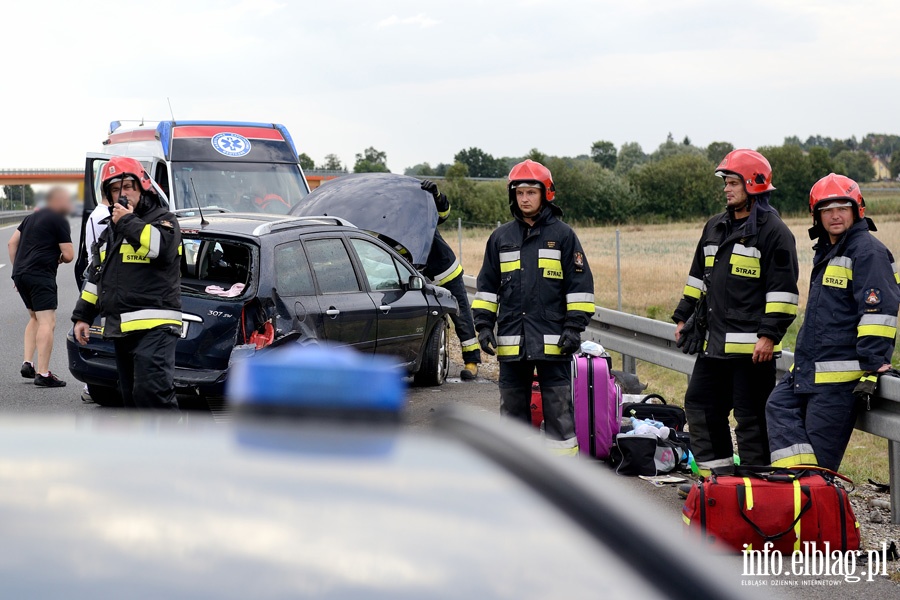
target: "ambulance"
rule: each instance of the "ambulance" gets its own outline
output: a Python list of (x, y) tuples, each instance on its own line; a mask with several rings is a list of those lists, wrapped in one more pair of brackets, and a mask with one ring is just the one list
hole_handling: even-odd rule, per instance
[(128, 156), (141, 161), (150, 175), (168, 197), (171, 209), (178, 212), (199, 208), (209, 212), (259, 212), (285, 215), (310, 191), (299, 163), (298, 152), (288, 131), (283, 125), (270, 123), (201, 121), (186, 121), (134, 122), (112, 121), (101, 152), (87, 154), (85, 173), (85, 211), (93, 210), (99, 199), (99, 177), (101, 166), (113, 156)]

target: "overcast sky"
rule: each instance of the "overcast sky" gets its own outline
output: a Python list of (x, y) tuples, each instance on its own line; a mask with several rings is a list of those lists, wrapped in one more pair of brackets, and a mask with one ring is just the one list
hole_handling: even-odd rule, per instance
[(178, 119), (248, 120), (285, 123), (301, 149), (320, 163), (329, 152), (352, 164), (354, 154), (371, 145), (387, 152), (389, 167), (396, 173), (417, 162), (448, 162), (459, 149), (476, 145), (497, 156), (525, 154), (533, 146), (550, 155), (586, 154), (593, 140), (637, 141), (649, 152), (671, 131), (679, 141), (686, 134), (699, 146), (719, 139), (748, 147), (781, 143), (786, 135), (859, 136), (871, 131), (900, 133), (900, 4), (895, 1), (787, 0), (730, 2), (657, 0), (581, 1), (506, 0), (437, 2), (410, 1), (168, 0), (103, 2), (30, 0), (0, 3), (0, 167), (80, 167), (85, 151), (99, 149), (111, 119), (168, 119), (168, 96)]

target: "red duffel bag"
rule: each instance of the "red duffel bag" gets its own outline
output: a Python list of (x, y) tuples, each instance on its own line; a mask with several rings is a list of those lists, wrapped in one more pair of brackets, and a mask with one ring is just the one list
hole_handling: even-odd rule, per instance
[(819, 550), (823, 550), (827, 541), (831, 550), (857, 550), (860, 546), (859, 526), (850, 504), (848, 494), (840, 480), (852, 483), (848, 478), (826, 469), (817, 467), (778, 468), (738, 466), (734, 475), (711, 475), (692, 488), (683, 508), (683, 520), (690, 534), (698, 536), (703, 542), (725, 550), (761, 550), (767, 541), (775, 545), (769, 547), (784, 554), (804, 550), (803, 542), (814, 542)]

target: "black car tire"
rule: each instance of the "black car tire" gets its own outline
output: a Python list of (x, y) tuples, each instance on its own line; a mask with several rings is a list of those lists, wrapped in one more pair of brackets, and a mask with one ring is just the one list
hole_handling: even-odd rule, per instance
[(449, 369), (449, 324), (446, 318), (442, 318), (440, 322), (435, 325), (424, 349), (424, 353), (419, 370), (413, 378), (416, 385), (429, 387), (442, 385), (446, 379)]
[(88, 391), (95, 404), (106, 407), (123, 407), (123, 401), (118, 389), (110, 387), (88, 384)]

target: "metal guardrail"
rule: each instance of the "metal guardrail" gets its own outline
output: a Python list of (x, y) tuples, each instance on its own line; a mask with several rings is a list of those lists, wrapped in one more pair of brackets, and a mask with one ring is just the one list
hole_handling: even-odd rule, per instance
[(0, 176), (7, 175), (34, 175), (57, 174), (73, 175), (78, 174), (84, 174), (84, 168), (46, 168), (30, 169), (23, 168), (21, 169), (0, 169)]
[[(602, 345), (607, 349), (622, 353), (624, 369), (633, 371), (634, 359), (645, 361), (689, 376), (692, 372), (696, 357), (685, 354), (675, 346), (674, 335), (676, 325), (604, 308), (598, 308), (584, 336)], [(900, 524), (900, 378), (883, 377), (879, 385), (879, 397), (873, 400), (871, 410), (861, 412), (855, 428), (888, 439), (889, 467), (891, 490), (891, 518), (893, 523)], [(793, 362), (793, 353), (785, 351), (777, 362), (779, 377), (787, 371)], [(466, 288), (470, 295), (475, 294), (475, 277), (465, 276)]]
[(0, 211), (0, 225), (5, 225), (18, 222), (31, 213), (33, 211)]

